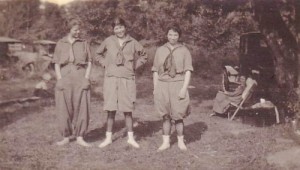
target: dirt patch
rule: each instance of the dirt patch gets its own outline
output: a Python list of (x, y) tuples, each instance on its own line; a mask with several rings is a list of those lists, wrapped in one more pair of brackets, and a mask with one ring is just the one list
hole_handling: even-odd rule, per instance
[[(289, 137), (287, 130), (288, 127), (283, 124), (265, 127), (257, 127), (242, 123), (238, 121), (229, 121), (225, 118), (217, 117), (208, 117), (211, 111), (212, 99), (201, 98), (201, 95), (196, 97), (192, 95), (192, 113), (189, 117), (185, 119), (185, 137), (188, 149), (188, 152), (183, 152), (178, 149), (177, 144), (176, 134), (173, 126), (171, 140), (172, 145), (170, 149), (164, 152), (157, 152), (157, 149), (160, 145), (162, 141), (161, 133), (162, 123), (160, 118), (153, 106), (152, 86), (145, 86), (145, 84), (151, 83), (151, 79), (141, 78), (138, 82), (139, 93), (136, 108), (134, 114), (136, 125), (134, 129), (137, 141), (140, 143), (141, 149), (135, 149), (127, 145), (127, 140), (126, 131), (122, 114), (117, 114), (112, 145), (102, 149), (97, 147), (103, 139), (105, 135), (105, 126), (106, 116), (102, 109), (103, 101), (97, 98), (93, 100), (89, 131), (86, 137), (93, 147), (89, 148), (84, 148), (79, 146), (73, 142), (68, 145), (61, 147), (56, 146), (54, 143), (60, 139), (57, 128), (54, 103), (49, 102), (45, 102), (40, 109), (34, 109), (30, 110), (24, 115), (3, 126), (0, 131), (0, 169), (101, 169), (128, 169), (132, 170), (165, 169), (231, 169), (282, 169), (281, 165), (274, 164), (267, 159), (268, 155), (298, 146), (295, 142), (285, 142)], [(17, 109), (16, 114), (22, 113), (22, 109)], [(195, 86), (200, 90), (204, 91), (205, 89)]]
[(290, 148), (286, 150), (280, 151), (275, 153), (271, 153), (267, 156), (267, 160), (269, 164), (274, 164), (283, 168), (288, 169), (299, 169), (300, 165), (299, 159), (300, 153), (300, 149), (297, 145), (296, 147)]

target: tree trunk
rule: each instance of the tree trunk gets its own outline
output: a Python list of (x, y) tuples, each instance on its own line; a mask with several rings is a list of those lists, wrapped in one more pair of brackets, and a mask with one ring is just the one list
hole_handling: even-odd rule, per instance
[(274, 60), (276, 68), (275, 74), (278, 84), (282, 87), (288, 88), (297, 87), (298, 75), (298, 57), (296, 57), (299, 52), (296, 38), (292, 33), (289, 28), (285, 23), (282, 18), (278, 7), (276, 1), (264, 0), (254, 0), (254, 6), (255, 18), (259, 24), (259, 27), (266, 40), (267, 43), (271, 50), (271, 53), (275, 56)]
[[(299, 73), (298, 72), (300, 52), (299, 42), (300, 19), (299, 8), (300, 1), (298, 0), (287, 2), (291, 3), (296, 13), (295, 18), (295, 22), (285, 22), (283, 19), (279, 9), (281, 1), (271, 0), (253, 0), (254, 18), (258, 22), (260, 31), (264, 35), (266, 42), (269, 46), (270, 50), (274, 57), (275, 67), (275, 77), (277, 81), (278, 85), (278, 94), (274, 89), (272, 92), (272, 99), (278, 106), (282, 107), (284, 116), (293, 116), (299, 112), (300, 107), (299, 99), (300, 93), (295, 93), (300, 91), (298, 88)], [(290, 30), (291, 26), (295, 26), (296, 30), (296, 34)], [(296, 25), (289, 25), (294, 24)]]

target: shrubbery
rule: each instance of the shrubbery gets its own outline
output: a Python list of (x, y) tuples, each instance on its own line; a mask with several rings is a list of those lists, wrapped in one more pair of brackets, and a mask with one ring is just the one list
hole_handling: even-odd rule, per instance
[[(11, 0), (0, 4), (0, 9), (3, 9), (0, 15), (0, 25), (4, 25), (0, 29), (0, 34), (27, 41), (42, 39), (46, 39), (57, 40), (66, 34), (66, 21), (71, 18), (81, 18), (84, 24), (84, 31), (83, 35), (92, 43), (100, 43), (106, 37), (112, 34), (111, 21), (115, 16), (121, 16), (127, 21), (129, 33), (138, 40), (155, 42), (146, 47), (149, 53), (149, 62), (144, 69), (137, 73), (149, 75), (156, 47), (165, 40), (165, 29), (171, 23), (178, 23), (181, 27), (183, 31), (182, 41), (186, 43), (193, 56), (194, 74), (204, 79), (214, 79), (220, 75), (222, 71), (222, 66), (226, 64), (234, 65), (238, 65), (238, 59), (239, 37), (242, 33), (254, 31), (259, 31), (259, 26), (272, 22), (259, 23), (259, 17), (254, 20), (257, 10), (264, 4), (273, 4), (273, 2), (254, 0), (256, 1), (220, 0), (184, 0), (180, 1), (176, 0), (164, 0), (160, 1), (150, 0), (113, 0), (75, 1), (62, 7), (49, 3), (44, 4), (45, 10), (40, 9), (41, 2), (38, 0), (25, 0), (21, 2), (17, 0)], [(296, 112), (298, 100), (290, 95), (281, 95), (292, 93), (286, 91), (294, 91), (291, 86), (283, 87), (285, 83), (290, 84), (291, 70), (289, 58), (294, 56), (287, 53), (273, 59), (276, 64), (276, 79), (281, 85), (271, 99), (277, 100), (279, 96), (284, 96), (281, 101), (289, 102), (281, 105), (286, 107), (287, 112)], [(296, 27), (292, 1), (274, 1), (275, 5), (286, 15), (282, 15), (289, 28), (295, 35)], [(13, 69), (8, 73), (8, 77), (23, 76), (17, 70)], [(276, 35), (276, 27), (272, 24), (269, 28), (275, 28), (269, 35)], [(274, 42), (279, 43), (279, 40), (286, 42), (285, 37), (279, 39), (275, 38)], [(263, 10), (261, 16), (268, 16), (267, 12)], [(284, 49), (288, 49), (288, 44), (282, 47)], [(277, 49), (282, 50), (279, 45)], [(253, 4), (258, 5), (253, 8)]]

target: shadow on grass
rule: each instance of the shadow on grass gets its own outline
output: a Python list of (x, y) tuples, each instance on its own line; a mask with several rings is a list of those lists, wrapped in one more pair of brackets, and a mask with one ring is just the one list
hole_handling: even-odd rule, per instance
[(201, 139), (201, 136), (208, 128), (207, 124), (204, 122), (197, 122), (186, 126), (185, 129), (185, 139), (187, 144), (190, 143), (197, 141)]
[(32, 102), (29, 102), (19, 103), (3, 106), (0, 107), (0, 128), (2, 128), (13, 123), (19, 119), (20, 119), (32, 113), (42, 113), (43, 109), (51, 105), (54, 105), (54, 101), (51, 99), (40, 99), (40, 100)]
[(161, 120), (157, 120), (155, 121), (142, 121), (138, 122), (138, 126), (134, 129), (137, 139), (138, 140), (139, 140), (146, 137), (150, 137), (152, 136), (157, 132), (162, 129), (162, 122)]
[[(90, 131), (86, 134), (85, 138), (87, 142), (94, 142), (99, 141), (105, 138), (106, 128), (106, 122), (101, 128), (97, 128)], [(117, 120), (116, 122), (115, 120), (113, 131), (116, 132), (120, 131), (121, 129), (125, 128), (125, 124), (124, 120)], [(116, 140), (118, 139), (113, 139)]]
[[(157, 132), (161, 130), (162, 130), (162, 121), (160, 120), (156, 120), (158, 121), (147, 121), (139, 122), (139, 125), (134, 129), (137, 139), (138, 140), (139, 140), (146, 137), (151, 137)], [(201, 139), (201, 136), (208, 128), (207, 124), (204, 122), (198, 122), (185, 126), (184, 132), (185, 130), (185, 139), (187, 144), (190, 143), (197, 141)], [(171, 144), (174, 144), (177, 140), (177, 134), (175, 130), (171, 135)], [(175, 128), (173, 124), (171, 128)]]
[[(134, 127), (134, 132), (137, 140), (141, 140), (143, 138), (151, 136), (162, 128), (162, 123), (160, 120), (156, 121), (140, 121), (134, 120), (135, 124), (138, 126)], [(101, 128), (97, 128), (90, 131), (86, 134), (85, 138), (87, 142), (94, 142), (103, 140), (105, 138), (106, 128), (106, 124), (104, 124)], [(113, 138), (114, 141), (127, 136), (127, 131), (124, 120), (117, 120), (115, 122), (113, 130), (115, 135), (114, 140)]]
[[(201, 136), (208, 128), (207, 124), (204, 122), (197, 122), (192, 124), (191, 124), (184, 127), (184, 136), (186, 143), (187, 144), (195, 142), (200, 140), (201, 138)], [(174, 133), (171, 134), (171, 144), (173, 144), (177, 142), (177, 134), (175, 130)]]

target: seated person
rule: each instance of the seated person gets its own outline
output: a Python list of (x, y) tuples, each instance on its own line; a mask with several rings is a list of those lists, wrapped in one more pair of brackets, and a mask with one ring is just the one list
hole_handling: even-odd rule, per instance
[(214, 113), (211, 116), (218, 114), (225, 114), (229, 107), (230, 107), (230, 103), (236, 104), (237, 105), (243, 100), (243, 96), (245, 91), (250, 90), (250, 88), (253, 84), (257, 84), (255, 80), (250, 77), (247, 78), (247, 81), (245, 76), (241, 76), (240, 78), (240, 82), (241, 84), (232, 92), (226, 92), (220, 91), (218, 92), (214, 101), (213, 108)]
[(48, 91), (48, 87), (47, 84), (51, 79), (51, 75), (47, 73), (45, 73), (42, 77), (43, 79), (39, 82), (36, 84), (34, 92), (34, 96), (41, 97), (46, 97), (44, 98), (51, 97), (54, 95), (52, 94)]

